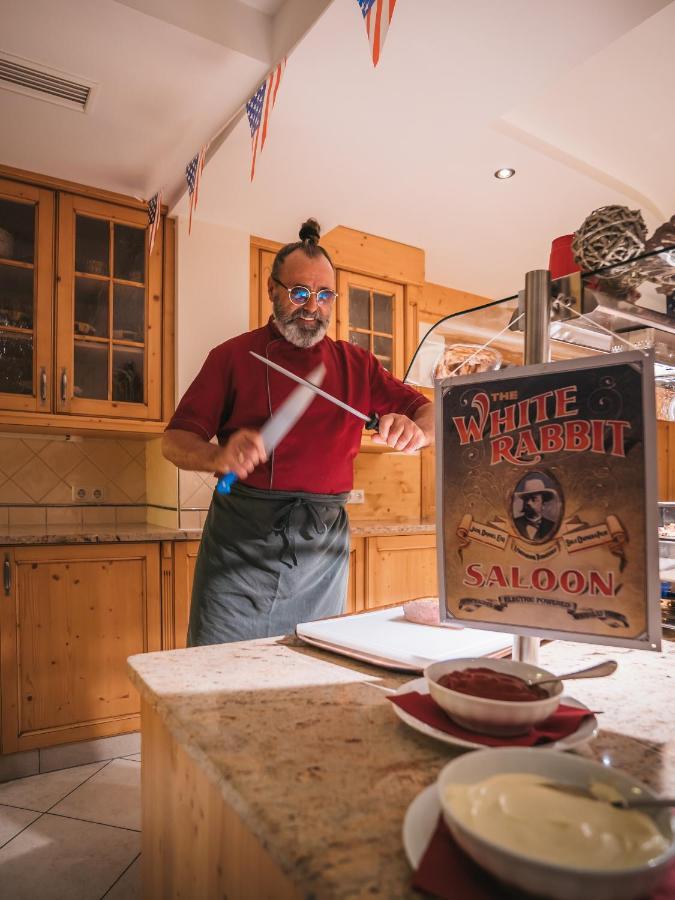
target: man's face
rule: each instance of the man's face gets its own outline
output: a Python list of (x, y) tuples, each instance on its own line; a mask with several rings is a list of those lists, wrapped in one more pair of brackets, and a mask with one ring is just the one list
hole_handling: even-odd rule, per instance
[(541, 516), (543, 505), (543, 495), (540, 493), (534, 493), (523, 497), (523, 508), (524, 514), (527, 518), (532, 520), (537, 519)]
[[(309, 347), (317, 343), (324, 337), (330, 321), (333, 306), (319, 307), (314, 294), (304, 306), (297, 306), (290, 301), (287, 290), (270, 278), (268, 282), (268, 291), (273, 307), (275, 321), (284, 337), (296, 346)], [(278, 278), (286, 287), (303, 286), (314, 292), (323, 289), (335, 290), (335, 274), (328, 260), (320, 253), (312, 258), (306, 256), (304, 252), (296, 250), (284, 260)]]

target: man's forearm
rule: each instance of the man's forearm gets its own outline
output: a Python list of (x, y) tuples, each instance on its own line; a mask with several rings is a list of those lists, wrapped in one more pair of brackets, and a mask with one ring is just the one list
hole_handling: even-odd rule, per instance
[(217, 445), (212, 444), (192, 432), (175, 429), (172, 429), (164, 433), (162, 440), (162, 451), (164, 456), (179, 468), (194, 471), (215, 472), (216, 458), (219, 449)]
[(434, 441), (435, 414), (433, 401), (420, 407), (414, 414), (412, 418), (415, 423), (423, 432), (427, 440), (427, 445), (433, 445)]

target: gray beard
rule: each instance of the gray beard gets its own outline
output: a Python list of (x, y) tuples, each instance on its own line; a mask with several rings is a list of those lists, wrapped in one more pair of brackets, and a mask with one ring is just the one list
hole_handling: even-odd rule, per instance
[(284, 315), (283, 307), (275, 298), (273, 301), (274, 321), (284, 338), (294, 345), (300, 348), (310, 348), (322, 340), (326, 333), (330, 319), (325, 319), (317, 314), (316, 319), (318, 326), (315, 331), (309, 331), (297, 321), (303, 310), (301, 308)]

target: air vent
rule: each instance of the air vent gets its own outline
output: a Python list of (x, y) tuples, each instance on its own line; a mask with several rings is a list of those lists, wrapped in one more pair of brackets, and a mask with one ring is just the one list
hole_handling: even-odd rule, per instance
[(0, 51), (0, 87), (21, 94), (84, 112), (89, 112), (96, 84), (71, 74), (59, 71), (35, 62)]

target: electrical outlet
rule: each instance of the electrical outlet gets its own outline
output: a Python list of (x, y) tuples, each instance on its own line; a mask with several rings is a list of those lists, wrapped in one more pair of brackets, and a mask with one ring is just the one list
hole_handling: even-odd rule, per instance
[(365, 504), (365, 491), (362, 489), (356, 489), (351, 491), (348, 498), (347, 503), (352, 504)]
[(82, 485), (72, 485), (72, 501), (79, 503), (91, 502), (91, 493), (90, 488)]
[(88, 486), (76, 484), (72, 486), (72, 500), (77, 503), (102, 503), (105, 499), (105, 489), (101, 486)]

